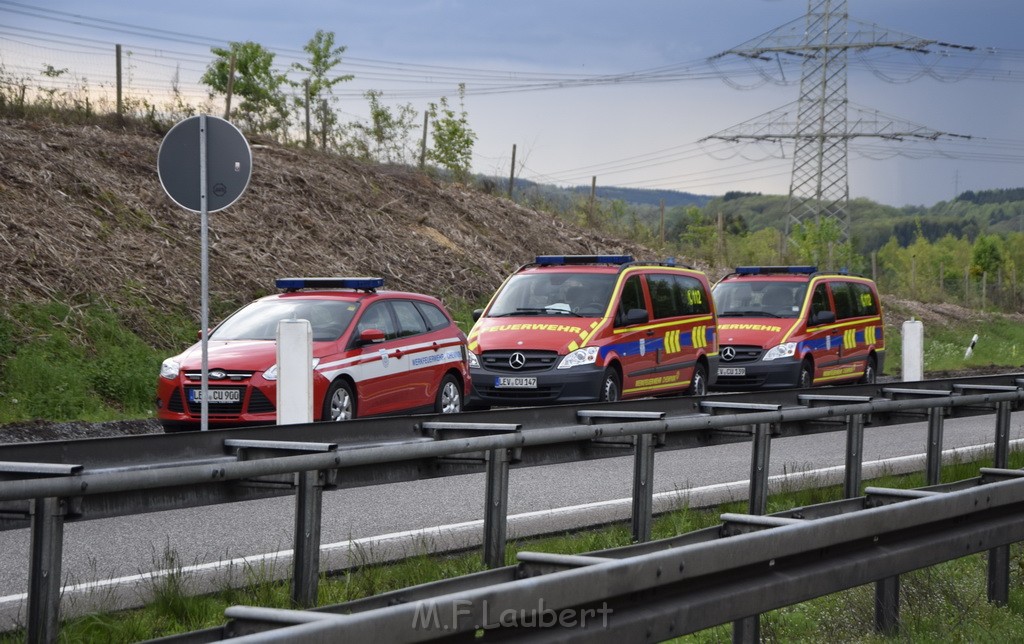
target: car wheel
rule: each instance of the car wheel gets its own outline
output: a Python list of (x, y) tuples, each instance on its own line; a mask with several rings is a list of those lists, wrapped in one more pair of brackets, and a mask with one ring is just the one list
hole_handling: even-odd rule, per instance
[(860, 381), (863, 384), (875, 384), (877, 376), (877, 372), (876, 357), (871, 355), (868, 359), (864, 374)]
[(446, 374), (440, 385), (435, 403), (435, 412), (440, 413), (457, 413), (463, 410), (463, 401), (462, 392), (457, 378), (451, 374)]
[(339, 378), (332, 383), (325, 398), (322, 419), (330, 422), (350, 420), (356, 417), (356, 401), (351, 387), (346, 380)]
[(708, 385), (706, 365), (698, 361), (694, 368), (690, 386), (688, 391), (688, 395), (695, 396), (703, 396), (707, 395)]
[(619, 400), (621, 393), (621, 387), (618, 374), (613, 368), (607, 368), (604, 374), (599, 400), (602, 402), (614, 402)]
[(801, 365), (800, 371), (797, 384), (797, 387), (802, 389), (811, 387), (813, 383), (813, 365), (809, 360), (805, 360)]

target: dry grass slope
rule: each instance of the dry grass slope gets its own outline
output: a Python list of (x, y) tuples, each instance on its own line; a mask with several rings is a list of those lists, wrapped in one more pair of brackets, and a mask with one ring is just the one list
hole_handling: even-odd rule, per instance
[[(350, 158), (296, 150), (253, 139), (253, 173), (247, 192), (233, 206), (209, 216), (210, 300), (243, 302), (273, 290), (274, 277), (307, 275), (378, 275), (386, 278), (389, 287), (473, 300), (491, 293), (512, 268), (541, 253), (631, 252), (640, 258), (655, 259), (651, 251), (627, 242), (582, 230), (544, 213), (521, 207), (507, 199), (438, 180), (411, 168), (365, 164)], [(164, 133), (133, 126), (122, 128), (4, 119), (0, 121), (0, 275), (0, 295), (7, 302), (50, 298), (71, 304), (104, 301), (131, 325), (147, 317), (133, 314), (138, 306), (194, 311), (198, 323), (200, 280), (200, 217), (175, 205), (161, 188), (155, 160)], [(142, 337), (156, 346), (168, 344), (158, 328), (133, 328)]]

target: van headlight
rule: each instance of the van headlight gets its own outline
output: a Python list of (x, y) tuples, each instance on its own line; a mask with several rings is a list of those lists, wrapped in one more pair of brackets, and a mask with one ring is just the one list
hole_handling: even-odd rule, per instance
[(586, 347), (572, 352), (566, 355), (561, 361), (556, 369), (567, 369), (579, 366), (591, 364), (595, 363), (598, 355), (598, 347)]
[(481, 365), (480, 364), (478, 357), (473, 351), (467, 351), (468, 364), (469, 368), (479, 369)]
[(769, 350), (763, 357), (763, 361), (770, 361), (794, 356), (795, 355), (797, 343), (793, 342), (790, 342), (778, 345)]

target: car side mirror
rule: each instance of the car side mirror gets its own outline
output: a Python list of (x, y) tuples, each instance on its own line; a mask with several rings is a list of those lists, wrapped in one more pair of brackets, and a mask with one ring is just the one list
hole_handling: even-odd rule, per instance
[(369, 344), (380, 343), (385, 340), (385, 335), (384, 330), (373, 328), (363, 330), (359, 335), (358, 340), (359, 347)]
[(482, 309), (474, 309), (472, 312), (472, 318), (474, 322), (478, 321), (481, 316), (482, 316), (484, 309), (480, 308)]
[(818, 312), (813, 316), (811, 321), (813, 325), (818, 325), (834, 323), (836, 319), (835, 313), (830, 310), (824, 310)]

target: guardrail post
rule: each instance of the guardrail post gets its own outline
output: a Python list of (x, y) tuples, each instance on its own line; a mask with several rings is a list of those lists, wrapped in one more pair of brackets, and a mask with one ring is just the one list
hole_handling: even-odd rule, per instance
[(322, 494), (325, 474), (321, 471), (304, 471), (297, 474), (295, 525), (293, 566), (292, 601), (300, 607), (308, 608), (317, 606), (319, 574), (322, 508)]
[(860, 489), (862, 482), (863, 456), (864, 414), (853, 414), (847, 417), (846, 428), (846, 450), (844, 480), (844, 498), (854, 498), (860, 495)]
[(486, 479), (483, 562), (489, 568), (504, 567), (506, 550), (508, 491), (510, 453), (508, 449), (495, 449), (487, 451), (486, 466)]
[(633, 483), (632, 510), (632, 537), (634, 542), (646, 542), (650, 540), (652, 531), (653, 501), (654, 440), (654, 434), (644, 433), (636, 436)]
[[(992, 548), (988, 553), (988, 570), (987, 589), (988, 601), (998, 605), (1007, 605), (1009, 600), (1010, 566), (1010, 545)], [(1011, 411), (1012, 401), (1002, 401), (997, 403), (996, 410), (996, 428), (994, 446), (994, 468), (1006, 469), (1008, 464)]]
[[(771, 423), (759, 423), (754, 425), (749, 490), (749, 515), (763, 515), (767, 509), (768, 487), (770, 456)], [(753, 644), (760, 641), (760, 615), (753, 615), (745, 618), (733, 621), (732, 626), (733, 631), (732, 641), (737, 644)]]
[(898, 631), (900, 606), (899, 601), (899, 595), (900, 577), (897, 575), (880, 580), (876, 582), (875, 603), (875, 625), (876, 631), (886, 634), (893, 634)]
[(28, 620), (26, 638), (27, 644), (46, 644), (58, 641), (59, 615), (61, 588), (62, 554), (64, 518), (67, 502), (57, 498), (42, 498), (31, 501), (30, 563), (28, 599)]
[(754, 426), (749, 496), (749, 513), (753, 515), (761, 515), (765, 513), (767, 507), (771, 433), (772, 423), (759, 423)]
[(928, 409), (928, 433), (926, 453), (926, 480), (928, 485), (938, 485), (941, 481), (944, 421), (944, 409), (940, 407), (933, 407)]

